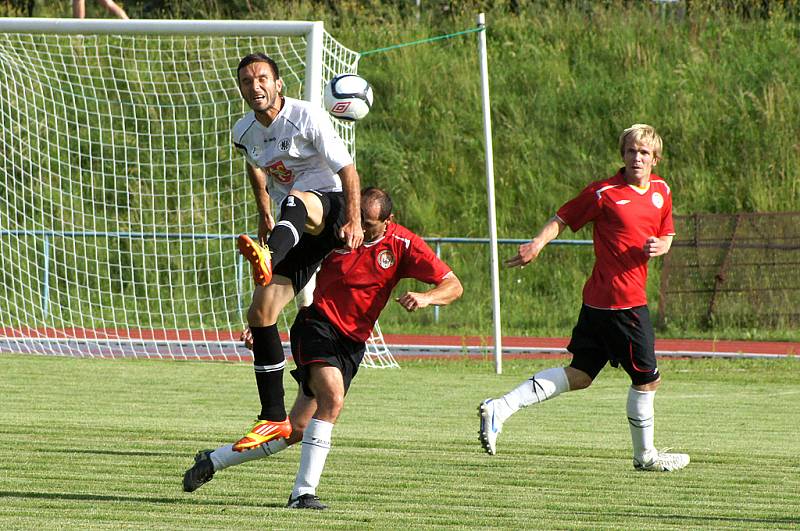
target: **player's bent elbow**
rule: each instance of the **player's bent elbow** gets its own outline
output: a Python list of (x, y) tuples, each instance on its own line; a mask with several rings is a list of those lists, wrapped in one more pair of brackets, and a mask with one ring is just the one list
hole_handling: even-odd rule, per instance
[(463, 295), (463, 286), (460, 281), (457, 277), (454, 277), (456, 283), (455, 290), (453, 294), (453, 299), (451, 300), (455, 300), (459, 298)]
[(460, 280), (455, 273), (451, 272), (450, 275), (445, 278), (445, 282), (449, 282), (451, 285), (453, 300), (459, 298), (463, 293), (463, 286)]

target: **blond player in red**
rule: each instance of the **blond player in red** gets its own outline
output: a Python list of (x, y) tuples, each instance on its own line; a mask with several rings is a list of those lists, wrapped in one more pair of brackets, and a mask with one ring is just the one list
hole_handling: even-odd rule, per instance
[(654, 397), (661, 380), (654, 349), (654, 334), (647, 307), (646, 286), (649, 260), (668, 253), (674, 236), (671, 191), (666, 182), (652, 171), (662, 156), (662, 140), (653, 127), (636, 123), (621, 134), (618, 145), (625, 165), (613, 177), (592, 183), (560, 208), (531, 241), (520, 246), (517, 255), (506, 262), (507, 267), (524, 266), (537, 258), (547, 244), (558, 236), (567, 225), (575, 232), (588, 223), (592, 223), (595, 258), (594, 268), (583, 289), (583, 304), (567, 350), (573, 355), (570, 366), (553, 368), (540, 371), (501, 398), (485, 400), (479, 407), (480, 424), (479, 439), (487, 453), (494, 455), (497, 450), (497, 439), (505, 421), (519, 409), (553, 398), (562, 393), (587, 388), (608, 362), (614, 367), (622, 366), (631, 378), (626, 407), (633, 448), (633, 464), (636, 470), (655, 471), (671, 471), (683, 468), (690, 462), (688, 454), (659, 452), (654, 445)]
[(324, 260), (318, 275), (312, 305), (299, 311), (291, 331), (292, 354), (297, 368), (291, 372), (301, 386), (290, 416), (292, 430), (291, 437), (271, 440), (251, 450), (236, 452), (231, 445), (199, 452), (195, 458), (195, 464), (184, 474), (184, 490), (191, 492), (212, 479), (214, 473), (231, 466), (272, 455), (302, 441), (300, 466), (287, 507), (303, 509), (325, 509), (316, 492), (330, 447), (333, 427), (342, 409), (346, 393), (357, 372), (365, 351), (365, 344), (380, 313), (388, 302), (395, 286), (402, 278), (413, 278), (435, 286), (425, 292), (406, 292), (394, 300), (409, 312), (435, 305), (446, 305), (460, 297), (463, 290), (459, 279), (419, 236), (393, 221), (391, 200), (387, 193), (377, 188), (366, 188), (362, 194), (362, 220), (365, 242), (360, 248), (337, 248)]

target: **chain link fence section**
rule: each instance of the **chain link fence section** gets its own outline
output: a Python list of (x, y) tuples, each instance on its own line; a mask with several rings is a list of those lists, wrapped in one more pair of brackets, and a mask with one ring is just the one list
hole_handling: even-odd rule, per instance
[(666, 256), (661, 277), (658, 325), (664, 327), (711, 329), (729, 327), (761, 329), (799, 329), (800, 323), (800, 212), (782, 213), (699, 214), (675, 217), (676, 236), (672, 249)]

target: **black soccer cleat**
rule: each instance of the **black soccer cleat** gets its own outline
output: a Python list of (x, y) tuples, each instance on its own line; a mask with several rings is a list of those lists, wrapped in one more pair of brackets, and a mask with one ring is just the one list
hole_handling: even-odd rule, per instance
[(183, 490), (186, 492), (193, 492), (213, 478), (214, 472), (214, 467), (210, 455), (214, 450), (202, 450), (196, 454), (194, 465), (185, 472), (183, 480)]
[(291, 495), (287, 504), (287, 508), (302, 509), (324, 510), (328, 507), (320, 502), (320, 498), (313, 494), (304, 494), (292, 499)]

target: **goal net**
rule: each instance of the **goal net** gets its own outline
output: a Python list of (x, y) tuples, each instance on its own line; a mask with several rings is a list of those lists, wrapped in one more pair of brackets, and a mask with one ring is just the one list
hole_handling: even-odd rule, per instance
[[(241, 22), (0, 19), (0, 140), (4, 154), (0, 166), (0, 351), (79, 356), (241, 359), (250, 355), (237, 341), (253, 287), (248, 264), (237, 252), (235, 236), (254, 229), (257, 214), (243, 159), (233, 149), (230, 134), (233, 123), (249, 110), (238, 93), (235, 70), (240, 57), (257, 50), (268, 54), (278, 62), (287, 95), (321, 103), (322, 87), (334, 74), (357, 71), (358, 54), (342, 46), (324, 30), (320, 22)], [(352, 125), (335, 123), (353, 153), (356, 136)]]

